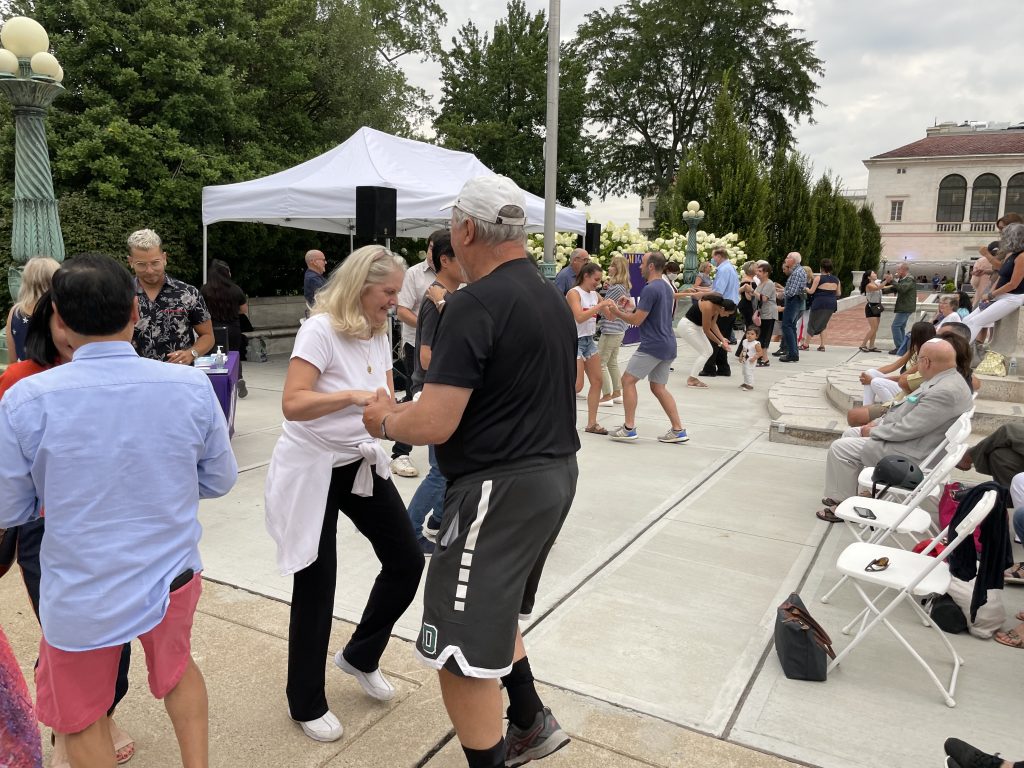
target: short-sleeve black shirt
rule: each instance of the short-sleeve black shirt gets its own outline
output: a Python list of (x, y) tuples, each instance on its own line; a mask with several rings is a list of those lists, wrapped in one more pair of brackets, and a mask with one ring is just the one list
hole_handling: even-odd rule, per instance
[(510, 461), (535, 457), (557, 458), (575, 453), (580, 446), (575, 426), (575, 361), (578, 331), (566, 300), (551, 283), (544, 279), (534, 264), (524, 258), (502, 264), (485, 277), (459, 290), (447, 300), (432, 348), (431, 362), (425, 383), (449, 385), (473, 390), (458, 427), (446, 443), (435, 447), (439, 468), (448, 480)]
[[(415, 391), (421, 390), (424, 382), (426, 372), (420, 361), (420, 349), (422, 345), (430, 346), (432, 353), (437, 329), (440, 318), (440, 313), (436, 305), (427, 296), (421, 302), (417, 318), (414, 352), (414, 371), (412, 377), (412, 383)], [(446, 292), (445, 299), (449, 298), (450, 294)]]
[(133, 343), (140, 356), (157, 360), (165, 360), (169, 353), (191, 347), (195, 339), (193, 328), (209, 320), (210, 315), (198, 288), (167, 276), (154, 302), (150, 300), (143, 286), (136, 279), (136, 295), (138, 299), (140, 316), (134, 330)]

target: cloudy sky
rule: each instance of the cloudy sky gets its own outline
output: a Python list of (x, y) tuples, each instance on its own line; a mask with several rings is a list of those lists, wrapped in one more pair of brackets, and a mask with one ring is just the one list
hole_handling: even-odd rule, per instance
[[(850, 189), (866, 187), (867, 176), (862, 160), (924, 137), (925, 128), (939, 121), (1024, 122), (1024, 77), (1019, 76), (1024, 56), (1024, 35), (1020, 35), (1022, 0), (976, 0), (970, 3), (931, 0), (778, 0), (780, 7), (791, 12), (790, 25), (806, 30), (806, 36), (817, 42), (816, 53), (825, 63), (825, 73), (817, 97), (825, 104), (816, 110), (815, 124), (797, 126), (798, 149), (810, 158), (817, 174), (831, 168)], [(467, 18), (485, 30), (506, 12), (503, 0), (440, 0), (451, 21), (443, 39), (447, 42)], [(636, 223), (640, 201), (636, 198), (610, 198), (603, 202), (595, 199), (589, 207), (593, 220)], [(570, 38), (587, 12), (613, 4), (596, 0), (561, 0), (561, 38)], [(404, 64), (411, 80), (433, 95), (437, 107), (440, 66), (410, 59)], [(547, 0), (525, 0), (530, 12), (549, 8)]]

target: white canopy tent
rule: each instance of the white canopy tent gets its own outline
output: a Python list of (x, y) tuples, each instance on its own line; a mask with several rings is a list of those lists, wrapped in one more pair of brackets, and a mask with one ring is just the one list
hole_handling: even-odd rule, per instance
[[(260, 223), (351, 235), (355, 228), (357, 186), (383, 186), (397, 189), (397, 236), (424, 237), (449, 220), (448, 208), (468, 178), (494, 173), (470, 153), (454, 151), (363, 127), (345, 142), (323, 154), (288, 170), (250, 181), (203, 188), (202, 199), (204, 235), (203, 273), (205, 283), (207, 226), (224, 221)], [(585, 213), (562, 206), (556, 206), (556, 230), (583, 234), (586, 227)], [(526, 192), (528, 231), (543, 231), (544, 199)]]

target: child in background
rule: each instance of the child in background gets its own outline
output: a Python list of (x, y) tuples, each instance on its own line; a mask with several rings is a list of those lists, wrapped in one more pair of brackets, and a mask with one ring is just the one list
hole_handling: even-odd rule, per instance
[(759, 329), (755, 326), (747, 326), (745, 337), (741, 345), (742, 351), (741, 359), (743, 366), (743, 382), (739, 388), (749, 391), (753, 390), (754, 372), (757, 361), (765, 358), (764, 352), (758, 340), (759, 336)]

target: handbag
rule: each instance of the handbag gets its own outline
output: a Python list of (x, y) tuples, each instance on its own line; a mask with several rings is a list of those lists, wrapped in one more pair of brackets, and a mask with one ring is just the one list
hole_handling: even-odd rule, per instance
[(759, 327), (761, 326), (761, 319), (760, 310), (758, 309), (753, 313), (752, 320), (753, 325)]
[(1005, 357), (997, 352), (991, 351), (986, 353), (982, 362), (974, 372), (981, 375), (989, 375), (999, 377), (1003, 377), (1007, 376)]
[[(959, 504), (957, 497), (957, 493), (964, 489), (960, 482), (952, 482), (944, 485), (942, 494), (938, 504), (938, 511), (939, 527), (946, 528), (957, 512)], [(976, 551), (981, 552), (981, 531), (980, 526), (974, 532), (974, 539)]]
[(883, 310), (883, 304), (879, 302), (868, 302), (866, 305), (866, 316), (874, 318), (882, 316)]
[(774, 631), (775, 648), (784, 673), (788, 679), (815, 681), (826, 681), (828, 658), (834, 659), (835, 655), (829, 635), (809, 614), (805, 605), (797, 593), (793, 593), (778, 607)]

